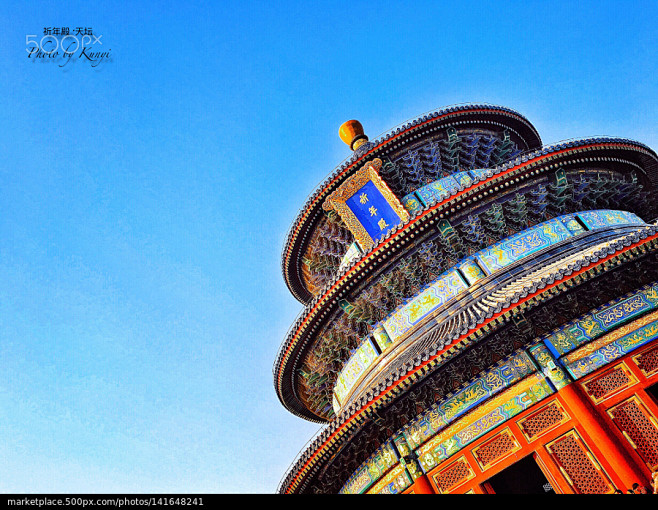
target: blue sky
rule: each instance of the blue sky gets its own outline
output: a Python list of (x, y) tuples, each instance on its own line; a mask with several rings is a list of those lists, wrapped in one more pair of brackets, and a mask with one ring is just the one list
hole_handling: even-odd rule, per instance
[[(365, 2), (209, 2), (11, 2), (0, 7), (0, 201), (0, 492), (185, 492), (274, 492), (287, 467), (319, 426), (290, 415), (276, 400), (271, 371), (281, 341), (302, 307), (286, 290), (280, 270), (280, 253), (290, 224), (314, 187), (350, 153), (337, 134), (341, 122), (359, 118), (371, 138), (429, 110), (464, 102), (486, 102), (514, 108), (534, 123), (546, 144), (574, 137), (608, 135), (632, 138), (658, 149), (657, 2)], [(42, 37), (44, 27), (90, 27), (112, 59), (95, 67), (79, 58), (64, 66), (27, 57), (26, 35)]]

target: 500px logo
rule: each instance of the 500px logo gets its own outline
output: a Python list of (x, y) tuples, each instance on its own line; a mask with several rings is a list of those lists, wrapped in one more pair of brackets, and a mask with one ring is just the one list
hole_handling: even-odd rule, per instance
[[(102, 35), (98, 36), (94, 34), (92, 29), (78, 27), (74, 32), (67, 27), (57, 28), (45, 27), (41, 39), (35, 34), (26, 34), (26, 51), (30, 60), (34, 61), (49, 62), (57, 62), (59, 67), (63, 67), (76, 60), (82, 61), (96, 67), (101, 64), (112, 60), (111, 49), (106, 50), (102, 49)], [(77, 55), (76, 59), (72, 58)]]

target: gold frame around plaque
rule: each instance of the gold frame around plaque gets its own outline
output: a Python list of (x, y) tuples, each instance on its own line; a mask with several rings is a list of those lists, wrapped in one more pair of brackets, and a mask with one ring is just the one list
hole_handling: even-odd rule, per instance
[(323, 209), (336, 211), (353, 235), (355, 239), (364, 252), (369, 251), (375, 243), (373, 239), (345, 202), (366, 184), (371, 181), (398, 216), (402, 222), (408, 221), (410, 217), (409, 213), (379, 175), (378, 171), (382, 166), (382, 159), (376, 158), (361, 167), (356, 173), (349, 178), (336, 190), (329, 195), (323, 204)]

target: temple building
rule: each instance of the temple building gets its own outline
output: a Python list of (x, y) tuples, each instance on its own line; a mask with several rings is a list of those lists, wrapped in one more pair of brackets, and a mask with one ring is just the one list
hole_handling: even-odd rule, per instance
[(338, 132), (352, 152), (310, 195), (291, 227), (283, 248), (282, 269), (287, 288), (304, 307), (281, 344), (273, 369), (275, 391), (284, 407), (297, 417), (324, 425), (282, 476), (279, 493), (481, 493), (619, 493), (651, 491), (652, 476), (658, 469), (658, 182), (658, 155), (644, 144), (624, 138), (597, 137), (543, 145), (538, 132), (524, 116), (506, 107), (471, 103), (437, 110), (410, 121), (371, 142), (358, 121), (345, 122)]

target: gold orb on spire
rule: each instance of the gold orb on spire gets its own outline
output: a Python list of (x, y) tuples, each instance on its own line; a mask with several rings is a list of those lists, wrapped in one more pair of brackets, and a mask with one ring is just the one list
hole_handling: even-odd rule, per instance
[(355, 120), (349, 120), (341, 125), (339, 129), (339, 135), (342, 141), (344, 141), (353, 151), (368, 141), (368, 137), (365, 135), (363, 127), (359, 121)]

